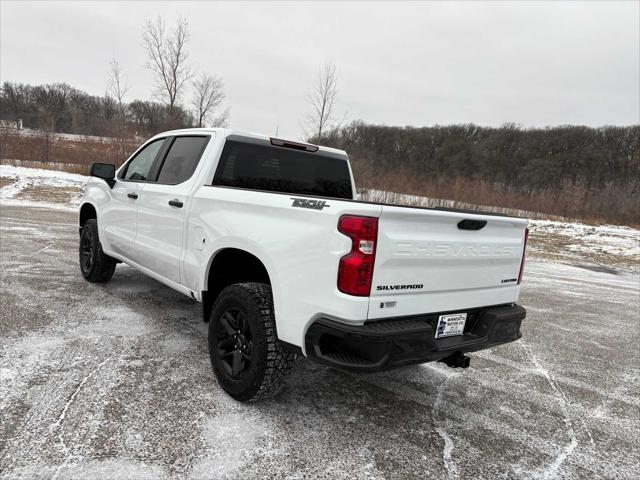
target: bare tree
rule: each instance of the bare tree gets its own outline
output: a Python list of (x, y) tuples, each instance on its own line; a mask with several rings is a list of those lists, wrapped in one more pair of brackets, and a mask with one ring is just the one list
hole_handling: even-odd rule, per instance
[(129, 90), (128, 82), (122, 71), (120, 64), (114, 57), (110, 63), (110, 75), (108, 89), (109, 94), (114, 97), (118, 105), (119, 115), (124, 118), (126, 111), (126, 106), (124, 99)]
[(126, 104), (124, 98), (129, 89), (128, 82), (122, 71), (120, 64), (114, 57), (110, 63), (110, 75), (108, 88), (108, 92), (115, 100), (117, 104), (116, 127), (116, 135), (120, 148), (120, 154), (123, 155), (127, 152), (125, 137), (126, 123)]
[(200, 77), (193, 81), (194, 93), (192, 104), (194, 108), (197, 121), (197, 127), (202, 127), (206, 124), (213, 127), (222, 127), (227, 125), (229, 114), (229, 109), (225, 109), (212, 119), (207, 121), (222, 105), (225, 97), (223, 83), (219, 77), (203, 73)]
[(306, 95), (312, 110), (306, 114), (306, 126), (314, 136), (318, 139), (322, 138), (322, 133), (331, 128), (336, 126), (336, 111), (335, 113), (337, 94), (337, 72), (335, 64), (332, 60), (326, 60), (319, 69), (316, 86)]
[(165, 27), (165, 23), (162, 17), (157, 17), (155, 21), (148, 20), (145, 25), (143, 33), (143, 42), (148, 58), (147, 68), (154, 73), (158, 95), (167, 105), (170, 122), (174, 117), (175, 108), (182, 94), (187, 81), (191, 78), (192, 74), (187, 62), (188, 56), (185, 48), (188, 37), (188, 27), (186, 19), (179, 18), (174, 29), (168, 33)]

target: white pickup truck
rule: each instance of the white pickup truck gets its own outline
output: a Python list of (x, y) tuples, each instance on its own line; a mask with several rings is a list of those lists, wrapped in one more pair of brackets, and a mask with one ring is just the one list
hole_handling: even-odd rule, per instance
[(454, 367), (468, 367), (466, 353), (517, 340), (526, 310), (517, 305), (528, 232), (526, 219), (467, 211), (406, 207), (357, 201), (352, 171), (345, 151), (223, 129), (190, 129), (161, 133), (143, 144), (118, 170), (111, 164), (94, 163), (79, 212), (80, 243), (79, 256), (82, 275), (90, 282), (108, 282), (118, 263), (123, 262), (203, 304), (204, 321), (209, 323), (208, 341), (212, 367), (223, 389), (240, 401), (269, 397), (278, 391), (298, 354), (333, 367), (358, 371), (373, 371), (438, 360)]

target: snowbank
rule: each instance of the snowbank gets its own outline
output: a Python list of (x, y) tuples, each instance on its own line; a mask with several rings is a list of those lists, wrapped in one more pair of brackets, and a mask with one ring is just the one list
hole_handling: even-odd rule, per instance
[[(0, 189), (0, 206), (23, 206), (55, 209), (60, 210), (76, 210), (89, 176), (51, 170), (0, 165), (0, 177), (11, 181), (7, 185)], [(61, 192), (67, 191), (70, 195), (56, 195), (52, 193), (57, 190)], [(37, 200), (33, 200), (32, 191), (35, 186)]]

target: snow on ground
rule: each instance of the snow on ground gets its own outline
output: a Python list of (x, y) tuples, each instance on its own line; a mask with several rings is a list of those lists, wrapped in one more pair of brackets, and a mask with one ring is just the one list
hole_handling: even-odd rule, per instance
[[(271, 401), (248, 405), (234, 402), (217, 386), (208, 360), (206, 324), (201, 321), (201, 305), (125, 265), (119, 265), (111, 282), (101, 285), (86, 283), (78, 272), (76, 216), (71, 211), (78, 202), (66, 194), (81, 190), (88, 177), (0, 166), (1, 237), (0, 284), (2, 339), (0, 358), (0, 470), (4, 479), (149, 478), (306, 478), (425, 479), (519, 478), (526, 479), (639, 479), (640, 373), (637, 364), (639, 291), (637, 275), (621, 275), (529, 258), (520, 300), (528, 311), (520, 341), (472, 354), (471, 368), (462, 371), (433, 363), (373, 374), (348, 374), (299, 358), (282, 394)], [(589, 257), (637, 259), (637, 254), (625, 255), (637, 230), (550, 222), (532, 222), (532, 251), (557, 249), (560, 260), (585, 257), (570, 245), (587, 246)]]
[(531, 233), (536, 236), (556, 235), (567, 238), (565, 248), (573, 252), (579, 253), (596, 254), (603, 253), (636, 259), (640, 258), (640, 230), (628, 227), (611, 225), (588, 225), (580, 223), (568, 223), (544, 220), (530, 220), (530, 227)]
[[(638, 273), (640, 261), (640, 230), (622, 226), (602, 225), (598, 226), (549, 220), (531, 220), (529, 252), (530, 257), (558, 261), (566, 261), (571, 263)], [(42, 207), (63, 210), (76, 210), (78, 206), (88, 176), (51, 170), (0, 165), (0, 185), (4, 185), (0, 190), (0, 204), (7, 206), (21, 206)], [(387, 202), (392, 201), (400, 204), (430, 207), (440, 206), (454, 208), (470, 207), (470, 205), (447, 201), (381, 191), (369, 190), (360, 192), (360, 197), (369, 201)], [(510, 214), (527, 216), (530, 212), (512, 210)]]
[(70, 212), (12, 206), (1, 209), (2, 253), (0, 257), (2, 347), (0, 351), (0, 475), (3, 479), (233, 479), (237, 478), (410, 479), (637, 479), (640, 475), (638, 448), (640, 425), (640, 371), (637, 364), (639, 291), (638, 276), (618, 275), (549, 262), (528, 262), (520, 300), (528, 312), (519, 341), (473, 354), (469, 370), (452, 369), (438, 363), (414, 366), (373, 374), (350, 374), (299, 359), (281, 395), (267, 402), (243, 405), (230, 399), (217, 384), (208, 361), (207, 326), (201, 320), (201, 305), (126, 265), (119, 265), (112, 280), (100, 286), (83, 281), (78, 269), (76, 216)]
[(74, 141), (90, 141), (106, 143), (112, 143), (118, 141), (116, 138), (99, 136), (75, 134), (55, 132), (56, 133), (47, 132), (40, 130), (24, 128), (21, 129), (9, 128), (8, 132), (15, 135), (34, 137), (44, 137), (48, 135), (49, 137), (59, 139)]
[[(78, 206), (85, 185), (89, 177), (82, 175), (51, 170), (0, 165), (0, 178), (5, 186), (0, 189), (0, 204), (4, 206), (24, 206), (50, 208), (60, 210), (76, 210)], [(68, 193), (70, 195), (55, 195), (62, 192)]]
[(76, 174), (53, 170), (32, 168), (19, 167), (8, 165), (0, 165), (0, 177), (13, 177), (26, 180), (30, 183), (44, 185), (59, 187), (65, 187), (84, 186), (90, 177), (85, 175)]

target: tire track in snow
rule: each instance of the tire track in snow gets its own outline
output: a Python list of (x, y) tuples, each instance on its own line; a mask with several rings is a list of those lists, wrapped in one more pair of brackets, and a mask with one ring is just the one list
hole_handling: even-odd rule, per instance
[[(545, 437), (540, 437), (525, 429), (511, 426), (505, 423), (499, 423), (494, 416), (469, 408), (452, 405), (446, 413), (457, 428), (472, 425), (476, 428), (485, 429), (491, 432), (495, 435), (511, 442), (516, 442), (524, 447), (535, 449), (540, 454), (541, 464), (543, 455), (554, 459), (554, 463), (558, 458), (558, 448), (564, 449), (564, 445), (551, 442)], [(396, 378), (373, 376), (366, 379), (366, 382), (391, 392), (404, 400), (410, 400), (429, 408), (433, 411), (435, 401), (434, 394), (407, 383), (400, 377)], [(586, 452), (576, 451), (577, 446), (572, 448), (571, 454), (581, 466), (589, 472), (592, 478), (601, 478), (600, 469), (592, 463), (593, 457)], [(458, 478), (461, 474), (457, 465), (452, 462), (453, 451), (457, 448), (446, 429), (436, 426), (436, 422), (432, 420), (434, 424), (434, 431), (442, 437), (442, 433), (449, 437), (451, 450), (447, 448), (447, 440), (445, 444), (449, 466), (454, 466), (456, 470), (456, 477), (452, 471), (448, 471), (450, 478)], [(550, 466), (528, 470), (517, 471), (518, 478), (559, 478), (560, 475), (547, 475)], [(446, 376), (448, 380), (458, 376), (462, 373), (442, 371), (436, 366), (428, 366), (427, 369), (437, 374)], [(463, 435), (460, 449), (461, 463), (468, 463), (468, 453), (464, 450), (470, 448), (468, 442)], [(441, 389), (440, 405), (443, 405), (445, 388), (436, 387), (436, 396)], [(545, 378), (543, 374), (533, 369), (527, 369), (526, 372)], [(557, 469), (562, 465), (568, 456), (562, 457)], [(608, 462), (606, 463), (612, 471), (617, 471), (615, 467)], [(571, 440), (567, 446), (571, 447)], [(445, 455), (443, 450), (443, 464)], [(560, 411), (563, 416), (564, 410)], [(442, 432), (437, 431), (438, 427)]]
[[(555, 392), (560, 403), (564, 423), (567, 428), (567, 432), (569, 436), (569, 442), (558, 454), (552, 463), (540, 474), (540, 478), (549, 479), (556, 479), (560, 469), (565, 461), (575, 450), (579, 445), (578, 438), (569, 411), (569, 401), (557, 384), (553, 375), (545, 368), (540, 363), (528, 344), (521, 340), (519, 343), (526, 352), (529, 357), (536, 368), (537, 373), (543, 376), (554, 392)], [(590, 431), (583, 420), (582, 425), (590, 440), (590, 442), (594, 447), (594, 441)]]
[(62, 450), (65, 456), (65, 461), (60, 465), (58, 467), (52, 478), (54, 480), (57, 478), (61, 470), (66, 467), (71, 459), (74, 455), (71, 448), (68, 447), (65, 442), (63, 432), (61, 427), (69, 409), (74, 402), (79, 393), (82, 391), (86, 383), (106, 364), (116, 357), (120, 357), (127, 351), (132, 348), (132, 344), (119, 352), (111, 355), (104, 360), (99, 364), (82, 379), (65, 404), (56, 422), (52, 424), (49, 428), (52, 433), (58, 430), (58, 442), (62, 446)]
[[(448, 434), (445, 428), (441, 427), (436, 427), (435, 430), (444, 442), (443, 453), (443, 463), (448, 473), (457, 477), (458, 473), (456, 465), (452, 460), (452, 453), (455, 447), (453, 440)], [(436, 395), (431, 414), (433, 424), (437, 425), (436, 415), (442, 401), (442, 397), (450, 376), (445, 376), (444, 380), (438, 386)]]
[[(554, 381), (568, 386), (585, 390), (596, 394), (602, 397), (609, 398), (636, 407), (640, 407), (640, 399), (617, 391), (610, 392), (591, 384), (585, 382), (561, 375), (554, 375)], [(531, 368), (525, 367), (521, 364), (498, 355), (491, 350), (486, 350), (473, 353), (476, 356), (522, 372), (526, 374), (530, 374), (545, 377), (544, 373), (537, 368)]]

